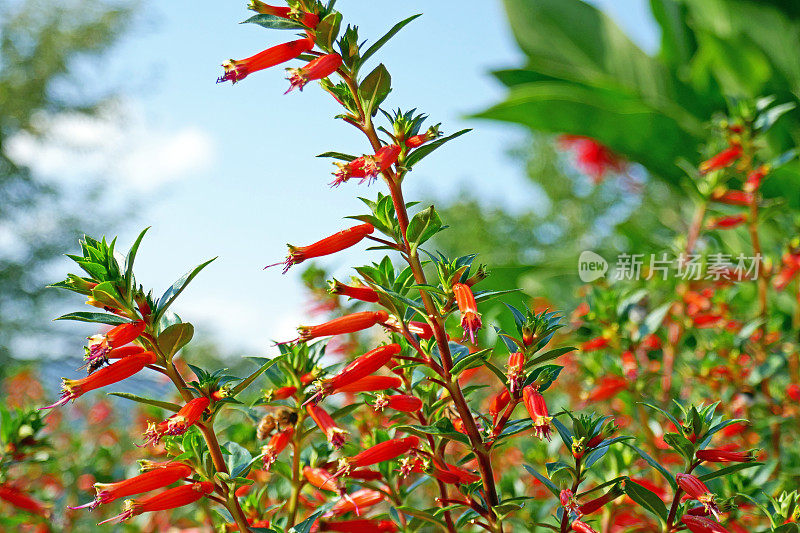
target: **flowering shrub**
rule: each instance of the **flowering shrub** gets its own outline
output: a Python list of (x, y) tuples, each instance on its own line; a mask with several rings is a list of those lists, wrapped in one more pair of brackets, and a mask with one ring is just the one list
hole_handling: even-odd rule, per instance
[[(332, 151), (321, 155), (335, 160), (333, 187), (356, 187), (361, 195), (382, 185), (352, 226), (306, 246), (290, 246), (283, 269), (370, 242), (372, 250), (392, 254), (357, 268), (353, 284), (331, 281), (328, 311), (342, 310), (339, 297), (354, 303), (332, 319), (298, 328), (298, 337), (278, 344), (274, 358), (254, 358), (259, 367), (246, 377), (192, 364), (181, 350), (192, 340), (193, 326), (169, 311), (175, 301), (210, 260), (194, 268), (158, 297), (137, 282), (133, 264), (147, 229), (138, 236), (121, 265), (115, 254), (116, 241), (84, 237), (80, 255), (69, 255), (84, 272), (55, 285), (82, 295), (101, 312), (73, 312), (60, 318), (112, 326), (107, 332), (88, 337), (85, 378), (64, 380), (61, 397), (45, 409), (55, 409), (141, 373), (162, 374), (175, 388), (175, 402), (120, 392), (121, 397), (168, 413), (151, 417), (139, 438), (141, 473), (97, 485), (94, 497), (70, 508), (114, 509), (101, 523), (124, 522), (141, 515), (193, 506), (213, 512), (217, 527), (242, 531), (577, 531), (797, 531), (797, 450), (787, 455), (780, 444), (785, 430), (797, 436), (796, 403), (792, 413), (775, 391), (788, 385), (782, 371), (798, 352), (782, 315), (769, 316), (768, 286), (784, 291), (800, 269), (795, 246), (770, 281), (762, 276), (740, 282), (660, 283), (654, 277), (643, 291), (598, 284), (568, 325), (557, 312), (507, 304), (507, 317), (481, 316), (481, 303), (513, 293), (481, 288), (489, 273), (472, 255), (452, 258), (422, 248), (445, 227), (433, 206), (421, 210), (404, 199), (403, 182), (424, 157), (466, 131), (442, 137), (438, 124), (425, 128), (426, 116), (407, 111), (386, 112), (381, 106), (391, 90), (391, 77), (383, 63), (364, 74), (367, 63), (413, 16), (367, 47), (354, 26), (341, 27), (342, 14), (314, 0), (294, 0), (285, 8), (252, 1), (252, 22), (268, 28), (299, 30), (303, 36), (244, 59), (227, 61), (219, 81), (237, 83), (259, 71), (297, 58), (306, 64), (289, 72), (289, 92), (315, 80), (344, 108), (339, 118), (365, 135), (368, 153), (358, 156)], [(724, 130), (727, 147), (696, 170), (697, 194), (705, 200), (683, 243), (685, 252), (693, 253), (702, 230), (725, 231), (746, 224), (759, 267), (765, 264), (759, 242), (759, 186), (769, 170), (758, 159), (758, 138), (776, 113), (764, 105), (749, 114), (745, 106)], [(622, 170), (620, 159), (588, 139), (570, 139), (599, 181), (607, 166)], [(755, 284), (759, 315), (747, 323), (736, 322), (734, 300)], [(26, 511), (43, 514), (4, 481), (0, 497)], [(20, 424), (4, 414), (3, 442), (21, 442)], [(707, 219), (710, 202), (745, 210)], [(770, 427), (770, 438), (751, 433), (746, 416)], [(673, 383), (677, 361), (685, 365), (686, 385)], [(335, 354), (326, 353), (327, 339), (344, 337)], [(580, 350), (564, 345), (574, 338), (585, 338)], [(758, 453), (751, 446), (771, 441), (770, 451)], [(797, 364), (789, 373), (797, 396)], [(581, 394), (588, 379), (595, 382), (588, 394)], [(313, 285), (319, 270), (306, 277)]]

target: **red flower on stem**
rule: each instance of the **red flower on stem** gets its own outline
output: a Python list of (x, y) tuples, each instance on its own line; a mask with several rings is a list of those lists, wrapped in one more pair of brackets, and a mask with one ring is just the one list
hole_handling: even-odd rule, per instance
[(755, 460), (755, 454), (751, 451), (744, 452), (736, 451), (732, 451), (721, 449), (706, 449), (695, 452), (697, 459), (702, 461), (715, 463), (726, 462), (739, 462), (737, 463), (751, 462)]
[(523, 375), (525, 362), (525, 355), (520, 352), (514, 352), (509, 355), (508, 362), (508, 368), (507, 375), (509, 383), (509, 389), (512, 394), (518, 390), (522, 384), (525, 375)]
[(61, 397), (56, 403), (39, 409), (48, 409), (65, 404), (69, 401), (75, 399), (88, 392), (123, 380), (135, 374), (148, 365), (156, 363), (157, 357), (155, 353), (147, 351), (125, 357), (114, 363), (95, 372), (84, 378), (76, 380), (63, 379)]
[(68, 507), (72, 509), (79, 509), (88, 507), (93, 509), (100, 505), (111, 502), (117, 499), (142, 493), (164, 487), (191, 475), (193, 471), (191, 467), (179, 462), (174, 462), (152, 469), (132, 478), (111, 483), (94, 483), (97, 494), (93, 501), (77, 507)]
[(208, 482), (199, 482), (172, 488), (148, 498), (141, 500), (127, 500), (125, 512), (103, 521), (98, 524), (99, 525), (110, 522), (119, 522), (127, 520), (142, 513), (166, 510), (184, 506), (196, 502), (204, 496), (210, 494), (214, 488), (212, 483)]
[(263, 461), (264, 469), (269, 470), (271, 466), (275, 461), (277, 457), (289, 444), (294, 434), (294, 428), (290, 427), (272, 435), (267, 445), (262, 447)]
[(145, 432), (146, 442), (140, 446), (158, 443), (163, 436), (168, 435), (180, 435), (184, 433), (201, 418), (210, 403), (209, 399), (205, 397), (199, 397), (190, 401), (185, 405), (176, 413), (168, 418), (164, 421), (157, 424), (150, 422)]
[(108, 358), (109, 353), (114, 349), (127, 345), (137, 339), (143, 332), (146, 326), (145, 321), (140, 320), (119, 325), (113, 328), (105, 334), (100, 334), (89, 337), (88, 352), (84, 359), (90, 362), (100, 358)]
[(376, 178), (378, 174), (387, 170), (396, 162), (401, 152), (401, 148), (396, 145), (386, 145), (381, 148), (373, 155), (366, 155), (355, 159), (346, 163), (335, 163), (340, 169), (333, 174), (337, 177), (330, 185), (336, 187), (354, 177), (362, 179), (359, 183), (370, 182)]
[(714, 521), (704, 517), (689, 515), (684, 515), (681, 519), (681, 521), (691, 533), (729, 533), (728, 530), (718, 523)]
[(429, 141), (435, 139), (441, 135), (439, 131), (438, 126), (431, 126), (425, 133), (421, 134), (414, 135), (406, 139), (404, 143), (407, 147), (411, 149), (416, 148)]
[(721, 229), (730, 229), (739, 226), (747, 220), (747, 215), (743, 214), (739, 214), (735, 215), (730, 215), (710, 218), (706, 223), (706, 228), (710, 230)]
[(415, 436), (392, 439), (378, 444), (369, 448), (350, 458), (344, 458), (340, 459), (340, 467), (336, 475), (346, 474), (353, 468), (362, 468), (393, 459), (408, 452), (412, 449), (417, 447), (419, 443), (419, 439)]
[(744, 189), (746, 192), (753, 193), (759, 190), (763, 179), (766, 177), (770, 170), (769, 165), (761, 165), (761, 166), (749, 173), (744, 184)]
[(329, 282), (330, 286), (329, 290), (330, 294), (346, 296), (350, 298), (366, 302), (375, 303), (379, 301), (379, 296), (377, 292), (370, 287), (362, 286), (349, 286), (334, 279), (333, 281)]
[(46, 518), (50, 516), (50, 510), (44, 504), (21, 491), (7, 484), (0, 484), (0, 499), (7, 502), (13, 506), (39, 516)]
[(500, 392), (491, 397), (489, 408), (489, 412), (492, 417), (493, 425), (497, 423), (497, 417), (506, 407), (512, 398), (508, 389), (504, 387)]
[(676, 475), (676, 480), (679, 486), (690, 498), (698, 501), (712, 514), (718, 519), (720, 511), (715, 502), (715, 496), (699, 478), (690, 474), (683, 474), (681, 473)]
[(339, 484), (335, 477), (324, 469), (307, 466), (303, 468), (303, 474), (307, 481), (317, 488), (322, 490), (326, 490), (338, 493), (339, 495), (343, 495), (343, 489)]
[(452, 287), (457, 305), (461, 314), (461, 325), (465, 332), (465, 336), (468, 335), (472, 344), (475, 344), (475, 334), (482, 326), (480, 315), (477, 309), (477, 305), (472, 290), (467, 284), (457, 283)]
[(263, 268), (268, 268), (282, 264), (284, 265), (283, 273), (285, 274), (291, 266), (301, 263), (308, 259), (324, 256), (339, 252), (353, 246), (361, 241), (369, 234), (373, 233), (374, 227), (370, 224), (364, 223), (339, 232), (307, 246), (298, 246), (288, 245), (289, 253), (285, 261), (269, 265)]
[(738, 144), (734, 143), (728, 148), (702, 163), (699, 168), (701, 174), (706, 174), (712, 171), (725, 168), (733, 164), (742, 154), (742, 147)]
[(526, 408), (534, 424), (534, 433), (538, 438), (543, 439), (550, 440), (551, 429), (550, 424), (552, 419), (549, 415), (547, 407), (544, 398), (532, 385), (528, 385), (523, 390), (523, 400)]
[(397, 526), (390, 520), (366, 519), (356, 519), (352, 520), (332, 521), (319, 521), (319, 531), (339, 532), (346, 533), (393, 533), (398, 531)]
[(327, 77), (334, 73), (342, 65), (342, 58), (339, 54), (331, 53), (317, 58), (306, 64), (304, 67), (287, 69), (290, 75), (287, 79), (290, 81), (290, 86), (286, 93), (290, 92), (296, 88), (302, 91), (303, 87), (310, 81), (322, 79)]
[(305, 38), (274, 46), (245, 59), (239, 60), (232, 59), (222, 64), (225, 71), (223, 75), (217, 79), (217, 83), (229, 81), (235, 84), (254, 72), (275, 66), (295, 58), (313, 48), (314, 44), (313, 39)]
[(359, 515), (362, 508), (374, 506), (381, 502), (385, 499), (385, 493), (367, 488), (356, 491), (349, 495), (343, 495), (342, 499), (337, 502), (330, 511), (330, 515), (336, 516), (340, 516), (352, 511)]
[(322, 408), (314, 404), (307, 404), (306, 410), (320, 429), (325, 435), (327, 440), (337, 449), (341, 448), (344, 444), (346, 438), (347, 432), (339, 427), (331, 416)]
[(291, 386), (285, 386), (277, 389), (272, 390), (268, 391), (264, 394), (265, 398), (269, 401), (286, 399), (294, 395), (297, 391), (297, 387)]
[(626, 389), (628, 385), (628, 380), (620, 376), (612, 375), (607, 375), (600, 378), (597, 385), (589, 394), (587, 401), (592, 402), (602, 401), (610, 399), (614, 397), (622, 391)]
[(337, 388), (333, 394), (342, 393), (348, 393), (371, 392), (399, 388), (402, 386), (402, 379), (398, 377), (394, 376), (371, 375), (360, 379), (352, 383)]
[(382, 394), (377, 397), (374, 406), (375, 410), (380, 411), (387, 407), (397, 411), (413, 413), (419, 411), (422, 407), (423, 403), (421, 399), (414, 396), (401, 394), (389, 396)]
[(589, 137), (574, 135), (562, 135), (557, 139), (562, 149), (570, 150), (574, 152), (577, 165), (579, 169), (590, 177), (595, 184), (602, 182), (607, 172), (611, 171), (617, 173), (621, 172), (625, 166), (624, 161), (601, 143)]
[(320, 381), (317, 394), (314, 395), (310, 401), (317, 401), (322, 397), (334, 393), (342, 387), (352, 384), (370, 375), (379, 369), (387, 363), (396, 355), (400, 353), (401, 347), (397, 344), (392, 344), (381, 346), (370, 351), (359, 357), (346, 366), (337, 374), (329, 378)]
[(608, 339), (602, 336), (600, 336), (592, 339), (583, 343), (580, 349), (585, 352), (589, 352), (598, 350), (608, 346), (609, 344)]
[(571, 529), (578, 533), (598, 533), (593, 528), (584, 522), (580, 520), (575, 520), (577, 521), (572, 522)]

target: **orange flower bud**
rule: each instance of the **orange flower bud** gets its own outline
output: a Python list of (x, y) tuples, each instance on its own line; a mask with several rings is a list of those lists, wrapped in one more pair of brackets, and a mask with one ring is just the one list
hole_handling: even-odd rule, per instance
[(385, 395), (379, 395), (374, 406), (377, 411), (381, 411), (385, 408), (388, 407), (397, 411), (413, 413), (419, 411), (422, 407), (423, 403), (421, 399), (414, 396), (401, 394), (399, 395), (393, 395), (389, 396)]
[(763, 180), (766, 177), (770, 170), (769, 165), (762, 165), (748, 174), (744, 186), (744, 190), (750, 193), (758, 191)]
[(471, 343), (475, 345), (475, 334), (482, 326), (480, 315), (477, 310), (477, 306), (474, 296), (470, 287), (465, 284), (459, 283), (453, 284), (453, 290), (457, 305), (461, 313), (461, 325), (465, 333), (465, 337), (468, 333)]
[(710, 218), (706, 223), (706, 228), (711, 230), (718, 229), (730, 229), (739, 226), (747, 220), (747, 216), (743, 214), (736, 215), (733, 215)]
[(722, 462), (738, 462), (742, 463), (747, 462), (751, 462), (755, 460), (755, 454), (751, 451), (744, 452), (734, 451), (730, 451), (722, 449), (706, 449), (695, 452), (698, 460), (717, 463)]
[(354, 299), (366, 302), (374, 303), (378, 302), (379, 298), (378, 293), (373, 289), (369, 287), (359, 286), (349, 286), (334, 279), (333, 281), (329, 282), (330, 286), (329, 290), (330, 294), (347, 296)]
[(510, 391), (512, 394), (516, 392), (522, 384), (524, 376), (525, 355), (520, 352), (515, 352), (509, 355), (507, 376), (508, 378)]
[(489, 412), (493, 420), (493, 424), (496, 424), (498, 415), (504, 410), (510, 401), (511, 397), (510, 396), (509, 390), (504, 387), (502, 390), (491, 398), (489, 408)]
[(727, 190), (723, 187), (716, 189), (712, 192), (711, 199), (717, 202), (729, 205), (748, 205), (752, 203), (754, 199), (753, 194), (736, 190)]
[(335, 375), (320, 382), (319, 391), (313, 398), (315, 402), (320, 396), (324, 396), (335, 392), (342, 387), (353, 383), (373, 373), (382, 367), (401, 351), (401, 347), (397, 344), (392, 344), (381, 346), (372, 350), (357, 358)]
[(276, 389), (267, 391), (264, 396), (269, 401), (286, 399), (294, 395), (297, 391), (297, 387), (291, 386), (286, 386)]
[(405, 454), (410, 450), (418, 446), (420, 440), (415, 436), (392, 439), (378, 444), (363, 451), (351, 458), (344, 458), (340, 460), (341, 467), (337, 474), (346, 473), (352, 468), (360, 468), (368, 466), (393, 459), (401, 455)]
[(193, 503), (213, 491), (213, 484), (209, 482), (199, 482), (172, 488), (143, 500), (126, 500), (126, 510), (122, 513), (99, 523), (98, 525), (110, 522), (120, 522), (131, 518), (145, 512), (152, 512), (172, 509)]
[(303, 474), (307, 481), (317, 488), (323, 490), (335, 492), (341, 495), (343, 491), (343, 489), (338, 483), (335, 477), (324, 469), (307, 466), (303, 468)]
[(48, 409), (65, 404), (69, 401), (75, 399), (88, 392), (123, 380), (135, 374), (148, 365), (156, 363), (157, 357), (155, 353), (147, 351), (125, 357), (114, 363), (95, 372), (84, 378), (76, 380), (63, 379), (61, 398), (56, 403), (40, 409)]
[(551, 431), (550, 423), (552, 419), (549, 415), (547, 407), (544, 398), (532, 385), (528, 385), (523, 390), (523, 399), (527, 410), (534, 424), (534, 433), (538, 438), (549, 440)]
[(340, 516), (352, 511), (359, 515), (361, 508), (370, 507), (376, 505), (384, 500), (385, 496), (382, 492), (370, 489), (361, 489), (349, 495), (344, 495), (334, 506), (330, 512), (333, 516)]
[(309, 38), (304, 38), (275, 46), (242, 60), (230, 60), (222, 64), (225, 71), (223, 75), (217, 79), (217, 83), (221, 83), (226, 81), (230, 81), (235, 84), (254, 72), (275, 66), (295, 58), (303, 53), (312, 49), (315, 43)]

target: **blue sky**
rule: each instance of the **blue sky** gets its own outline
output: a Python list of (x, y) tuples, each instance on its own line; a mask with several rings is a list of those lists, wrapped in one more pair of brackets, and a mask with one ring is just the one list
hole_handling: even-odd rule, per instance
[[(363, 154), (367, 146), (354, 129), (330, 118), (339, 111), (332, 100), (315, 85), (284, 96), (287, 85), (282, 68), (255, 74), (235, 86), (215, 84), (223, 59), (245, 57), (293, 36), (291, 32), (268, 31), (257, 26), (237, 24), (250, 15), (243, 2), (145, 1), (133, 32), (104, 61), (102, 74), (125, 94), (122, 107), (127, 121), (111, 128), (115, 133), (86, 131), (87, 138), (104, 141), (116, 134), (117, 142), (103, 170), (114, 184), (108, 194), (122, 191), (139, 199), (142, 207), (120, 234), (120, 243), (125, 249), (142, 226), (153, 226), (137, 257), (139, 282), (155, 287), (158, 294), (190, 267), (210, 257), (220, 256), (189, 288), (174, 309), (186, 320), (196, 323), (202, 334), (215, 334), (228, 346), (255, 354), (267, 352), (270, 339), (287, 339), (297, 324), (307, 322), (303, 309), (307, 299), (299, 283), (299, 267), (283, 277), (277, 268), (262, 272), (262, 267), (285, 257), (287, 242), (304, 245), (348, 226), (343, 217), (364, 211), (355, 196), (375, 197), (378, 188), (349, 184), (330, 190), (332, 164), (314, 155), (330, 150)], [(509, 33), (500, 1), (408, 0), (401, 2), (338, 0), (346, 22), (358, 24), (362, 38), (373, 40), (383, 34), (393, 23), (415, 13), (424, 14), (394, 38), (379, 54), (392, 76), (393, 90), (384, 106), (420, 109), (448, 133), (468, 126), (476, 129), (425, 160), (408, 180), (407, 198), (446, 197), (465, 187), (489, 201), (517, 210), (535, 201), (533, 189), (527, 185), (520, 165), (505, 153), (524, 140), (524, 132), (509, 126), (468, 120), (463, 117), (501, 99), (504, 91), (487, 73), (493, 69), (518, 65), (523, 61)], [(646, 49), (653, 49), (657, 38), (644, 0), (597, 1)], [(346, 267), (374, 259), (360, 249), (324, 261), (344, 280), (353, 272)], [(66, 162), (54, 156), (54, 171)]]

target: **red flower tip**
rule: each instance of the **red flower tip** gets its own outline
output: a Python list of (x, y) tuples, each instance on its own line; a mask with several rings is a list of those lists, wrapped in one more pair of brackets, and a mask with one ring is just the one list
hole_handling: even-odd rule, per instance
[(578, 168), (590, 177), (595, 184), (602, 182), (608, 171), (619, 173), (626, 167), (624, 161), (601, 143), (589, 137), (574, 135), (561, 135), (558, 139), (559, 145), (564, 149), (573, 150)]
[(346, 439), (347, 432), (339, 427), (331, 416), (322, 408), (314, 404), (307, 404), (306, 409), (308, 413), (320, 429), (325, 435), (327, 440), (337, 449), (343, 446)]
[(354, 177), (361, 178), (360, 183), (369, 182), (373, 181), (379, 173), (386, 171), (396, 162), (401, 152), (401, 148), (396, 145), (389, 145), (381, 147), (374, 155), (366, 155), (355, 159), (346, 163), (335, 163), (340, 169), (333, 174), (337, 177), (330, 185), (336, 187)]
[(295, 58), (303, 53), (313, 49), (314, 43), (310, 38), (304, 38), (275, 46), (242, 60), (230, 60), (222, 64), (225, 71), (223, 75), (217, 79), (217, 83), (221, 83), (226, 81), (230, 81), (235, 84), (254, 72), (275, 66)]
[(382, 442), (363, 451), (351, 458), (344, 458), (340, 460), (340, 467), (336, 475), (347, 474), (351, 468), (361, 468), (382, 462), (394, 459), (399, 456), (407, 453), (418, 446), (419, 440), (415, 435), (403, 438), (397, 438)]
[(718, 523), (714, 521), (704, 517), (689, 515), (684, 515), (681, 519), (681, 521), (691, 533), (729, 533), (728, 530)]
[(530, 384), (523, 389), (523, 400), (527, 410), (533, 422), (535, 435), (541, 439), (550, 440), (551, 429), (550, 424), (552, 419), (549, 415), (546, 403), (543, 396)]
[(733, 164), (742, 154), (742, 147), (738, 144), (733, 144), (729, 147), (703, 163), (699, 166), (700, 174), (706, 174), (712, 171), (725, 168)]
[(593, 528), (581, 520), (577, 520), (572, 523), (571, 528), (574, 531), (578, 533), (598, 533)]
[[(104, 334), (95, 335), (88, 338), (87, 352), (84, 358), (88, 363), (101, 359), (107, 361), (113, 349), (122, 347), (136, 340), (144, 331), (146, 324), (142, 319), (132, 322), (119, 325), (111, 329), (108, 333)], [(143, 351), (143, 349), (136, 347), (130, 347), (139, 351)]]
[(367, 235), (373, 233), (374, 227), (368, 223), (364, 223), (339, 232), (307, 246), (303, 246), (297, 247), (289, 244), (289, 254), (285, 261), (269, 265), (263, 268), (267, 268), (283, 264), (284, 266), (283, 273), (285, 274), (291, 266), (301, 263), (308, 259), (330, 255), (341, 251), (351, 247), (363, 240)]
[(127, 500), (123, 513), (101, 522), (97, 525), (101, 525), (110, 522), (119, 522), (127, 520), (134, 516), (147, 512), (152, 512), (166, 510), (175, 508), (190, 504), (211, 493), (214, 488), (212, 483), (208, 482), (197, 482), (172, 488), (143, 500)]
[(132, 478), (112, 483), (98, 483), (94, 484), (97, 494), (93, 501), (77, 507), (70, 507), (70, 509), (78, 509), (88, 507), (93, 509), (102, 504), (108, 503), (123, 497), (139, 494), (167, 486), (191, 475), (193, 471), (191, 467), (179, 462), (171, 462), (156, 468), (152, 468), (141, 474)]
[(422, 407), (423, 403), (421, 399), (414, 396), (401, 394), (388, 396), (383, 394), (378, 396), (374, 404), (375, 410), (380, 411), (387, 407), (397, 411), (413, 413), (419, 411)]
[(457, 283), (452, 287), (457, 305), (461, 314), (461, 325), (464, 330), (465, 337), (468, 335), (472, 344), (475, 344), (475, 334), (482, 326), (480, 315), (477, 309), (477, 305), (472, 290), (467, 284)]
[(310, 81), (326, 78), (335, 72), (342, 65), (342, 58), (339, 54), (333, 53), (327, 55), (321, 56), (313, 60), (303, 67), (300, 68), (288, 69), (290, 76), (287, 78), (290, 82), (290, 86), (286, 93), (290, 92), (296, 88), (302, 91), (303, 87)]
[(269, 443), (262, 448), (264, 470), (269, 470), (276, 460), (278, 455), (288, 446), (294, 434), (294, 428), (289, 427), (271, 436)]
[(163, 436), (168, 435), (179, 435), (183, 434), (200, 419), (210, 403), (209, 399), (205, 397), (200, 397), (192, 400), (182, 407), (179, 411), (162, 422), (158, 424), (150, 422), (145, 433), (146, 441), (140, 447), (158, 443)]
[(706, 223), (706, 228), (711, 230), (718, 229), (730, 229), (739, 226), (747, 220), (747, 215), (743, 214), (736, 215), (732, 215), (710, 218)]
[(755, 453), (752, 451), (741, 452), (737, 451), (732, 451), (721, 449), (706, 449), (695, 452), (698, 460), (717, 463), (722, 462), (737, 462), (742, 463), (755, 461)]
[(513, 394), (520, 388), (524, 380), (524, 375), (525, 355), (520, 352), (514, 352), (509, 355), (507, 368), (508, 368), (507, 374), (510, 392)]
[(332, 294), (346, 296), (353, 299), (371, 303), (376, 303), (379, 299), (378, 293), (370, 287), (362, 286), (349, 286), (335, 279), (329, 282), (329, 292)]
[(720, 511), (715, 502), (715, 495), (711, 493), (705, 484), (698, 478), (690, 474), (684, 474), (680, 473), (676, 475), (676, 480), (680, 488), (687, 494), (689, 498), (694, 499), (702, 503), (705, 508), (718, 519)]

